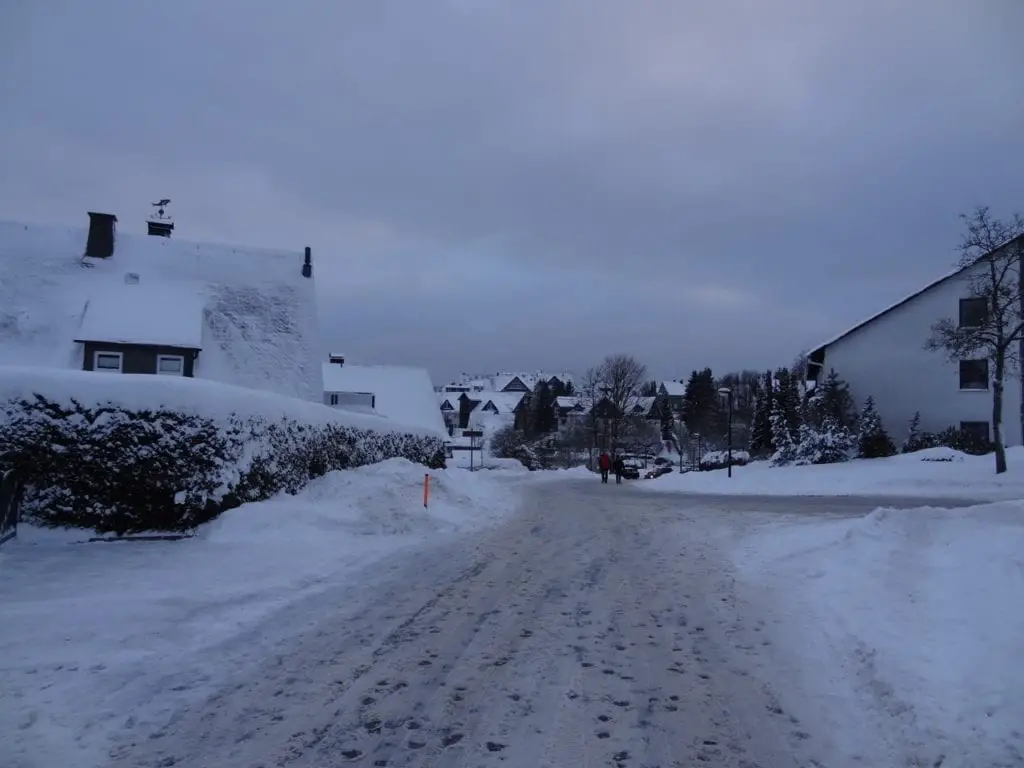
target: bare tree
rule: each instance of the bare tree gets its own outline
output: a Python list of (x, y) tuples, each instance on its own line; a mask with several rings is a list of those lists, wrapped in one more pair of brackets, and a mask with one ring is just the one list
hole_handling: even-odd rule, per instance
[(961, 255), (959, 266), (964, 269), (971, 297), (979, 300), (979, 311), (955, 321), (945, 317), (932, 326), (932, 335), (925, 344), (927, 349), (941, 351), (953, 362), (972, 359), (982, 359), (988, 362), (992, 388), (992, 421), (997, 475), (1007, 471), (1002, 431), (1004, 386), (1006, 375), (1020, 372), (1021, 347), (1024, 342), (1024, 273), (1021, 268), (1024, 257), (1024, 219), (1017, 213), (1010, 222), (993, 218), (986, 207), (979, 207), (970, 215), (962, 215), (967, 230), (958, 249)]
[(638, 403), (641, 389), (647, 376), (646, 366), (631, 356), (624, 354), (608, 355), (598, 369), (600, 396), (610, 407), (607, 415), (610, 441), (613, 447), (623, 433), (626, 422), (634, 406)]
[(601, 372), (599, 368), (590, 367), (576, 383), (575, 389), (580, 403), (586, 410), (586, 416), (582, 427), (587, 438), (588, 466), (593, 469), (594, 461), (594, 449), (597, 445), (598, 425), (593, 408), (600, 396), (601, 380)]

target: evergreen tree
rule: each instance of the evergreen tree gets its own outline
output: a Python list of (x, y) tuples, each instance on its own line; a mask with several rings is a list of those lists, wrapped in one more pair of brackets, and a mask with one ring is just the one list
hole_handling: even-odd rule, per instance
[(939, 444), (939, 440), (937, 436), (930, 432), (920, 430), (920, 411), (914, 413), (914, 415), (910, 422), (908, 435), (901, 448), (901, 453), (910, 453), (937, 446)]
[(536, 385), (531, 403), (527, 429), (527, 433), (532, 437), (544, 435), (554, 431), (557, 427), (557, 418), (554, 411), (555, 397), (550, 386), (547, 381), (541, 381)]
[(784, 405), (780, 398), (774, 398), (770, 418), (772, 441), (775, 451), (771, 459), (772, 464), (776, 466), (788, 464), (794, 461), (797, 457), (797, 445), (796, 436), (790, 427)]
[(774, 451), (771, 418), (774, 401), (774, 386), (772, 372), (768, 371), (764, 377), (756, 398), (752, 418), (751, 435), (749, 449), (751, 454), (755, 456), (770, 456)]
[(893, 456), (896, 452), (893, 442), (885, 429), (880, 417), (875, 408), (873, 398), (869, 396), (861, 413), (859, 421), (858, 448), (858, 457), (867, 459)]
[(674, 425), (674, 420), (669, 401), (665, 398), (659, 398), (657, 405), (660, 420), (661, 440), (667, 441), (672, 439), (672, 429)]
[(658, 383), (652, 380), (647, 382), (642, 385), (639, 392), (639, 396), (644, 397), (656, 397), (658, 393)]
[(699, 433), (706, 439), (714, 441), (724, 437), (723, 420), (720, 415), (722, 411), (718, 390), (711, 368), (706, 368), (701, 371), (693, 371), (687, 383), (683, 398), (683, 420), (690, 433)]
[(561, 396), (572, 397), (576, 395), (575, 391), (575, 387), (572, 380), (568, 380), (562, 383), (562, 392)]
[(851, 431), (856, 425), (856, 407), (847, 383), (840, 378), (834, 369), (830, 369), (829, 373), (823, 382), (816, 386), (808, 402), (808, 421), (815, 427), (823, 427), (826, 419), (830, 417), (837, 423)]
[(798, 381), (788, 368), (778, 368), (775, 374), (775, 389), (774, 400), (778, 402), (786, 420), (790, 435), (795, 437), (803, 420), (801, 416), (801, 395)]
[(801, 464), (830, 464), (848, 461), (852, 451), (856, 446), (856, 440), (847, 428), (830, 415), (825, 417), (821, 425), (817, 427), (807, 423), (800, 425), (799, 444), (796, 450), (796, 463)]

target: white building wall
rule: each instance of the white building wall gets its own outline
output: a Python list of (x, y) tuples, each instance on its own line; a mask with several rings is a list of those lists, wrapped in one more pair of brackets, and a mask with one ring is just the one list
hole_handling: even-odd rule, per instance
[[(909, 422), (915, 411), (920, 411), (922, 430), (938, 431), (965, 421), (984, 421), (992, 423), (992, 390), (961, 391), (959, 387), (959, 365), (947, 360), (943, 352), (928, 352), (924, 347), (934, 323), (946, 316), (958, 322), (960, 298), (970, 295), (963, 275), (941, 283), (836, 342), (826, 347), (821, 378), (833, 367), (839, 376), (847, 381), (859, 408), (869, 394), (874, 397), (877, 408), (886, 428), (898, 446), (906, 436)], [(1021, 445), (1021, 381), (1016, 375), (1006, 379), (1002, 426), (1006, 445)]]

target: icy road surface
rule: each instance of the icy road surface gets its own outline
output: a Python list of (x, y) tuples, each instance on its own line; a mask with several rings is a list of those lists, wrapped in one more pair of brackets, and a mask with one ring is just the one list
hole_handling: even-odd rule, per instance
[[(751, 670), (766, 640), (756, 606), (744, 605), (734, 592), (728, 564), (715, 545), (723, 529), (741, 529), (766, 513), (863, 514), (881, 500), (683, 497), (646, 495), (624, 486), (574, 481), (541, 483), (527, 490), (523, 511), (498, 527), (421, 551), (406, 552), (369, 568), (359, 584), (315, 595), (282, 609), (270, 620), (274, 626), (234, 641), (223, 653), (261, 660), (238, 668), (212, 698), (191, 702), (160, 727), (127, 729), (111, 757), (115, 766), (295, 767), (356, 766), (505, 766), (509, 768), (604, 766), (646, 768), (699, 765), (756, 768), (811, 765), (815, 734), (781, 707), (775, 690)], [(165, 682), (165, 695), (178, 695), (204, 676), (203, 669), (186, 669)]]

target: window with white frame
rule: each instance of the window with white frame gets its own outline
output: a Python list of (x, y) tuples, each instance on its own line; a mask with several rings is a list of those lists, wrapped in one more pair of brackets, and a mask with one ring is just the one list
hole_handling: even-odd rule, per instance
[(157, 360), (157, 369), (156, 371), (158, 375), (169, 375), (184, 376), (184, 357), (177, 355), (158, 355)]
[(118, 372), (122, 372), (123, 368), (123, 355), (119, 352), (104, 352), (98, 351), (94, 353), (94, 363), (93, 367), (95, 371)]
[(330, 397), (330, 405), (335, 406), (339, 404), (339, 395), (337, 394), (331, 394)]

